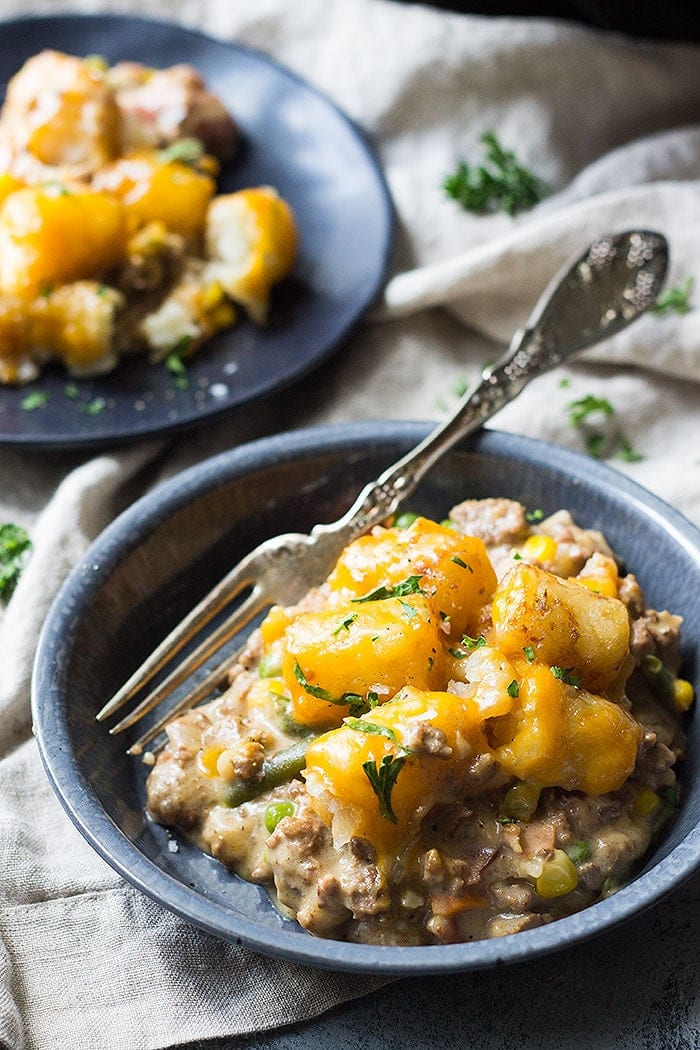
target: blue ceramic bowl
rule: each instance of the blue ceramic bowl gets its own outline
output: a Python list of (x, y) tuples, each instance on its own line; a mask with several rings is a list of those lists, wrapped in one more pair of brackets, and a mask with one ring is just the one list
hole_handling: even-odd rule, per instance
[[(36, 731), (46, 770), (66, 811), (94, 848), (131, 883), (172, 911), (218, 937), (244, 942), (258, 951), (325, 968), (402, 974), (458, 971), (524, 959), (568, 945), (602, 931), (644, 909), (689, 876), (700, 860), (700, 749), (698, 716), (690, 719), (687, 757), (680, 772), (683, 787), (681, 812), (634, 880), (611, 898), (556, 923), (495, 940), (430, 947), (376, 947), (316, 939), (274, 911), (264, 891), (227, 873), (218, 863), (184, 842), (172, 853), (167, 832), (144, 817), (146, 767), (124, 754), (129, 740), (109, 736), (94, 714), (154, 645), (238, 558), (262, 539), (285, 530), (307, 530), (317, 521), (331, 521), (345, 510), (361, 486), (426, 434), (426, 425), (414, 423), (376, 423), (314, 429), (269, 438), (217, 456), (176, 477), (134, 505), (101, 535), (69, 578), (48, 617), (40, 640), (33, 685), (33, 711)], [(548, 444), (487, 430), (448, 455), (414, 496), (410, 505), (440, 519), (461, 498), (503, 495), (550, 512), (565, 506), (583, 526), (603, 529), (613, 546), (637, 576), (652, 606), (684, 615), (684, 675), (700, 686), (700, 532), (676, 512), (607, 466)]]

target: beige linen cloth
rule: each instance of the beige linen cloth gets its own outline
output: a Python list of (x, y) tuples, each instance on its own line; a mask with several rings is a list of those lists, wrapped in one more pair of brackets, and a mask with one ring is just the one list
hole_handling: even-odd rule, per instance
[[(395, 202), (399, 225), (391, 275), (383, 300), (350, 345), (303, 388), (196, 434), (96, 456), (54, 456), (0, 450), (0, 520), (19, 521), (31, 530), (35, 551), (0, 625), (0, 1043), (14, 1050), (66, 1047), (142, 1050), (209, 1037), (260, 1031), (316, 1015), (338, 1002), (373, 991), (380, 979), (316, 972), (216, 941), (172, 916), (125, 884), (82, 842), (51, 793), (30, 734), (29, 678), (38, 632), (58, 587), (85, 547), (118, 512), (164, 477), (206, 456), (274, 429), (363, 418), (436, 418), (455, 403), (455, 384), (472, 380), (517, 328), (556, 268), (597, 234), (636, 225), (661, 229), (672, 247), (671, 286), (693, 277), (700, 286), (700, 143), (699, 50), (691, 46), (646, 44), (543, 20), (481, 19), (378, 0), (133, 0), (121, 3), (3, 2), (1, 14), (109, 10), (174, 19), (218, 37), (259, 48), (300, 73), (337, 101), (375, 141)], [(569, 368), (538, 379), (493, 425), (582, 449), (582, 436), (568, 423), (566, 403), (590, 393), (611, 401), (616, 421), (643, 460), (615, 465), (700, 522), (700, 309), (683, 315), (650, 316)], [(490, 128), (552, 187), (552, 195), (526, 215), (478, 217), (462, 211), (440, 191), (441, 181), (460, 156), (476, 157), (480, 133)]]

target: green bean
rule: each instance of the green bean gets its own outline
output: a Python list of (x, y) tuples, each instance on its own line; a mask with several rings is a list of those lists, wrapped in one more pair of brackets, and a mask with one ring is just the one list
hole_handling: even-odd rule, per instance
[(306, 751), (313, 738), (305, 738), (273, 756), (264, 762), (261, 777), (254, 781), (237, 781), (227, 786), (222, 799), (224, 805), (234, 808), (258, 796), (268, 790), (296, 778), (305, 765)]
[(667, 703), (673, 703), (674, 694), (673, 679), (659, 658), (649, 653), (642, 659), (641, 672), (656, 694), (661, 700)]

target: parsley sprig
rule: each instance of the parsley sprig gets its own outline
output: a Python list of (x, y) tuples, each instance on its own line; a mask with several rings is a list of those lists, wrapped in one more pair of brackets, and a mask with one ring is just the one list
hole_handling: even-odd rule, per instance
[(308, 681), (298, 661), (295, 661), (294, 668), (294, 675), (304, 691), (315, 698), (336, 705), (342, 706), (351, 705), (352, 707), (365, 705), (364, 699), (360, 694), (348, 692), (344, 693), (339, 697), (334, 696), (331, 692), (319, 686), (314, 685)]
[(486, 148), (486, 160), (481, 164), (471, 167), (464, 161), (459, 162), (455, 171), (444, 179), (443, 187), (447, 195), (455, 200), (466, 210), (481, 214), (494, 213), (501, 210), (512, 216), (531, 208), (547, 194), (548, 190), (544, 182), (520, 164), (514, 152), (504, 149), (493, 131), (488, 131), (482, 135), (480, 140)]
[(391, 805), (391, 795), (399, 774), (406, 760), (406, 756), (395, 756), (387, 753), (383, 758), (378, 766), (375, 760), (369, 760), (364, 762), (362, 767), (378, 800), (381, 817), (397, 825), (398, 819)]
[(674, 312), (683, 315), (689, 313), (692, 308), (690, 299), (694, 286), (694, 278), (690, 275), (682, 284), (669, 289), (663, 294), (657, 298), (656, 302), (651, 308), (651, 312), (658, 316)]
[[(594, 458), (600, 459), (604, 457), (617, 455), (622, 461), (630, 463), (642, 461), (644, 457), (634, 449), (623, 431), (610, 425), (615, 412), (614, 407), (608, 399), (591, 394), (567, 403), (570, 425), (582, 432), (588, 454)], [(604, 429), (595, 426), (591, 427), (589, 417), (598, 420), (602, 418)]]
[(0, 603), (6, 604), (14, 592), (28, 553), (31, 548), (31, 542), (27, 533), (22, 527), (12, 523), (0, 524)]
[(423, 593), (420, 584), (423, 575), (414, 575), (408, 577), (396, 585), (382, 586), (367, 594), (360, 598), (352, 599), (353, 603), (363, 603), (372, 601), (383, 600), (394, 597), (403, 597), (412, 594)]

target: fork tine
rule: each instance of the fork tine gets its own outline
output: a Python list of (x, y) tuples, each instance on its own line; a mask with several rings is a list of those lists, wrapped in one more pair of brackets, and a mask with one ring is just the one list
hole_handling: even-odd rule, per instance
[(127, 702), (163, 668), (165, 664), (219, 612), (248, 585), (252, 583), (251, 570), (253, 558), (252, 554), (244, 559), (206, 595), (157, 647), (98, 713), (96, 717), (98, 721), (103, 721), (117, 711)]
[(225, 643), (248, 624), (257, 614), (270, 604), (271, 600), (259, 587), (255, 587), (251, 593), (241, 605), (179, 665), (123, 719), (110, 729), (110, 734), (114, 735), (130, 727), (167, 697)]
[(230, 668), (236, 663), (244, 647), (241, 646), (214, 669), (192, 690), (181, 698), (166, 711), (162, 715), (137, 741), (128, 748), (127, 755), (140, 755), (143, 751), (144, 747), (159, 735), (168, 723), (178, 714), (193, 707), (203, 700), (226, 682)]

